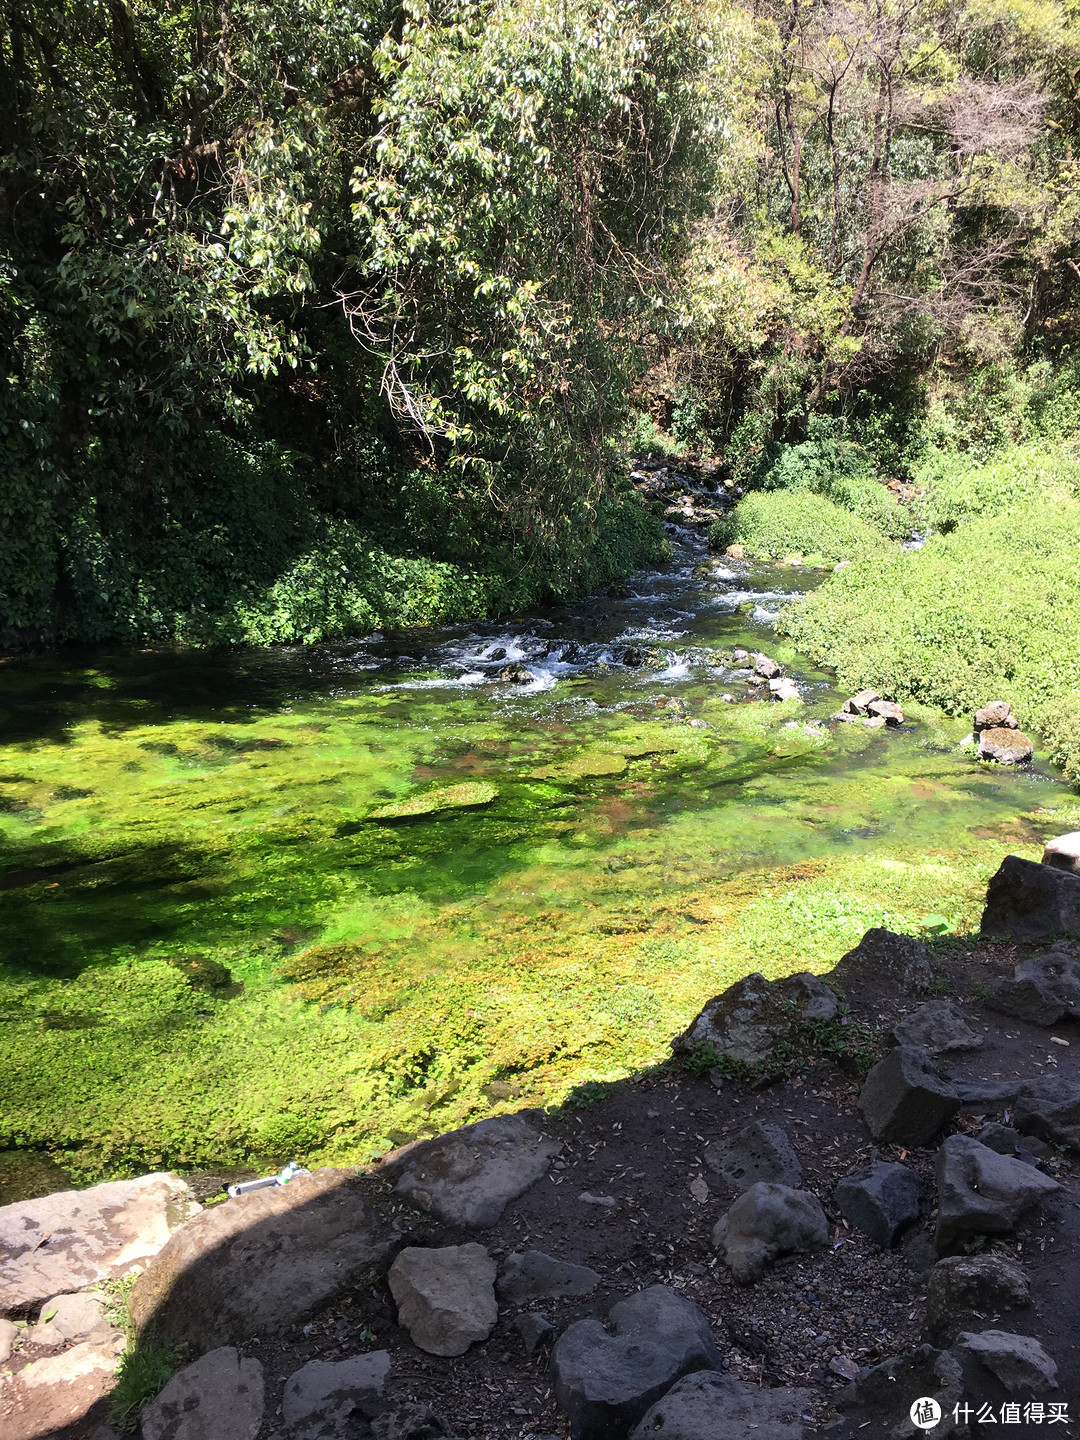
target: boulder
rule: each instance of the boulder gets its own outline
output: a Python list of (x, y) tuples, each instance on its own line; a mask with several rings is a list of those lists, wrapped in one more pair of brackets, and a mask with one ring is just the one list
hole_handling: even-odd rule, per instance
[(448, 1222), (479, 1229), (496, 1224), (507, 1206), (547, 1172), (551, 1159), (561, 1151), (562, 1143), (545, 1137), (521, 1116), (494, 1117), (409, 1147), (386, 1158), (379, 1173), (394, 1183), (395, 1193)]
[(591, 1293), (601, 1282), (602, 1277), (592, 1269), (557, 1259), (539, 1251), (531, 1250), (521, 1253), (512, 1253), (503, 1264), (496, 1289), (499, 1299), (517, 1306), (535, 1299), (559, 1296), (580, 1297)]
[(737, 1436), (752, 1436), (754, 1440), (802, 1440), (811, 1433), (801, 1419), (813, 1398), (810, 1390), (789, 1388), (765, 1389), (709, 1371), (699, 1371), (678, 1381), (665, 1396), (649, 1409), (631, 1433), (630, 1440), (713, 1440), (733, 1440)]
[(103, 1295), (93, 1292), (81, 1292), (56, 1296), (42, 1306), (42, 1315), (50, 1315), (49, 1323), (67, 1341), (82, 1339), (90, 1335), (105, 1337), (111, 1328), (106, 1318), (106, 1305)]
[(781, 1254), (814, 1250), (828, 1244), (828, 1224), (819, 1200), (813, 1193), (767, 1182), (758, 1182), (737, 1199), (715, 1226), (712, 1235), (713, 1245), (722, 1251), (736, 1281), (746, 1284), (760, 1278), (769, 1264)]
[(871, 716), (884, 720), (889, 727), (897, 727), (903, 724), (905, 717), (902, 708), (894, 702), (883, 700), (876, 700), (869, 704), (868, 709)]
[(957, 1003), (943, 999), (930, 999), (895, 1025), (891, 1033), (899, 1044), (925, 1048), (932, 1055), (954, 1051), (981, 1048), (985, 1037), (976, 1033), (968, 1024)]
[(1003, 701), (992, 701), (986, 706), (975, 711), (973, 729), (976, 734), (986, 730), (999, 728), (1018, 729), (1018, 720), (1012, 713), (1010, 704)]
[(960, 1332), (980, 1321), (997, 1320), (1002, 1313), (1027, 1307), (1031, 1301), (1031, 1285), (1022, 1267), (1014, 1260), (997, 1252), (989, 1251), (981, 1254), (949, 1256), (939, 1260), (932, 1270), (927, 1283), (926, 1337), (933, 1345), (950, 1346)]
[(869, 713), (870, 706), (881, 701), (882, 697), (875, 689), (864, 689), (846, 700), (842, 708), (843, 713), (854, 715), (865, 715)]
[(514, 1324), (522, 1340), (527, 1354), (532, 1357), (540, 1347), (550, 1343), (554, 1335), (554, 1327), (546, 1316), (538, 1312), (524, 1312), (516, 1317)]
[(428, 1353), (445, 1356), (463, 1355), (472, 1344), (488, 1338), (497, 1321), (498, 1313), (494, 1290), (496, 1266), (485, 1248), (477, 1243), (438, 1248), (407, 1247), (400, 1252), (390, 1269), (387, 1280), (398, 1308), (399, 1323), (408, 1329), (412, 1342)]
[(981, 928), (985, 935), (1006, 936), (1020, 940), (1053, 940), (1062, 935), (1080, 939), (1080, 875), (1013, 856), (1007, 856), (989, 883)]
[(1014, 1127), (1025, 1135), (1031, 1135), (1043, 1140), (1080, 1150), (1080, 1083), (1065, 1076), (1048, 1075), (1025, 1082), (1021, 1087), (1013, 1106), (1012, 1118)]
[(869, 983), (879, 985), (882, 978), (891, 981), (909, 994), (927, 990), (935, 978), (932, 957), (924, 944), (909, 936), (897, 934), (880, 927), (874, 927), (867, 931), (858, 945), (841, 958), (830, 976), (843, 986)]
[(832, 1018), (837, 1013), (838, 1003), (834, 994), (812, 974), (802, 973), (774, 983), (755, 973), (741, 979), (708, 1002), (686, 1031), (671, 1042), (675, 1053), (690, 1053), (698, 1044), (710, 1044), (719, 1055), (749, 1064), (761, 1063), (769, 1058), (778, 1042), (795, 1034), (800, 1023), (807, 1020)]
[(915, 1147), (927, 1145), (960, 1108), (960, 1100), (954, 1089), (933, 1071), (926, 1048), (899, 1044), (869, 1071), (858, 1098), (858, 1107), (875, 1140)]
[(888, 1248), (902, 1229), (918, 1218), (922, 1183), (916, 1173), (906, 1165), (874, 1159), (870, 1164), (843, 1177), (837, 1185), (834, 1195), (834, 1202), (841, 1215), (883, 1249)]
[(981, 1143), (1000, 1154), (1017, 1155), (1022, 1159), (1026, 1157), (1031, 1161), (1051, 1158), (1054, 1152), (1049, 1144), (1031, 1136), (1024, 1136), (1016, 1129), (998, 1122), (990, 1122), (983, 1126), (975, 1138)]
[(996, 1153), (968, 1136), (954, 1134), (945, 1140), (938, 1153), (936, 1168), (938, 1195), (938, 1215), (935, 1240), (939, 1253), (952, 1253), (977, 1235), (991, 1236), (1011, 1233), (1021, 1214), (1061, 1188), (1056, 1181), (1014, 1158)]
[(1074, 873), (1080, 874), (1080, 831), (1067, 834), (1047, 841), (1041, 859), (1042, 864)]
[(657, 1285), (618, 1303), (608, 1313), (606, 1325), (596, 1318), (583, 1319), (567, 1327), (554, 1346), (551, 1363), (555, 1399), (569, 1419), (574, 1440), (619, 1440), (685, 1375), (701, 1370), (720, 1370), (722, 1362), (706, 1318), (698, 1308), (667, 1287)]
[(159, 1344), (187, 1343), (197, 1350), (247, 1339), (253, 1334), (277, 1334), (387, 1260), (397, 1239), (397, 1232), (380, 1228), (366, 1210), (362, 1190), (351, 1171), (323, 1169), (280, 1186), (255, 1191), (207, 1209), (177, 1232), (136, 1281), (129, 1304), (140, 1333), (152, 1325)]
[(784, 677), (769, 681), (768, 687), (771, 698), (777, 701), (786, 701), (800, 698), (800, 692), (797, 684), (792, 678)]
[(996, 1376), (1010, 1393), (1020, 1391), (1042, 1396), (1058, 1388), (1058, 1366), (1035, 1338), (994, 1330), (988, 1330), (980, 1333), (962, 1332), (953, 1348), (957, 1353), (970, 1355)]
[(223, 1347), (208, 1352), (172, 1377), (158, 1395), (141, 1413), (141, 1440), (256, 1440), (262, 1423), (264, 1407), (263, 1369), (259, 1361), (250, 1357), (241, 1358), (234, 1347)]
[(391, 1369), (390, 1356), (385, 1350), (353, 1356), (339, 1362), (311, 1361), (293, 1373), (286, 1382), (281, 1403), (282, 1420), (290, 1428), (308, 1421), (306, 1428), (326, 1428), (337, 1427), (357, 1414), (369, 1418), (383, 1407), (378, 1403)]
[(131, 1180), (109, 1182), (80, 1191), (65, 1191), (0, 1207), (0, 1312), (15, 1312), (49, 1298), (106, 1280), (121, 1278), (157, 1254), (177, 1229), (201, 1211), (186, 1183), (172, 1173), (155, 1173)]
[(761, 1181), (777, 1183), (797, 1189), (802, 1179), (802, 1168), (786, 1134), (780, 1126), (754, 1121), (728, 1138), (705, 1149), (705, 1164), (741, 1192)]
[(95, 1403), (111, 1390), (124, 1346), (124, 1336), (114, 1332), (108, 1337), (80, 1342), (58, 1354), (42, 1358), (22, 1367), (8, 1382), (3, 1391), (3, 1440), (37, 1440), (71, 1433), (67, 1428), (83, 1418)]
[(1054, 945), (1045, 955), (1024, 959), (1015, 966), (1012, 978), (1001, 978), (992, 985), (987, 1003), (988, 1008), (1033, 1024), (1049, 1026), (1064, 1018), (1080, 1018), (1080, 944), (1064, 940)]
[(978, 735), (977, 759), (992, 761), (1002, 765), (1013, 765), (1026, 763), (1031, 760), (1033, 753), (1033, 743), (1029, 737), (1018, 729), (1001, 727), (981, 730)]
[(778, 662), (763, 654), (759, 653), (754, 656), (754, 670), (756, 675), (770, 681), (780, 676), (782, 672), (782, 667)]
[[(953, 1408), (964, 1402), (964, 1381), (961, 1364), (949, 1353), (924, 1344), (910, 1354), (892, 1357), (860, 1372), (857, 1380), (835, 1398), (836, 1408), (852, 1419), (853, 1425), (846, 1433), (858, 1435), (873, 1434), (876, 1440), (919, 1440), (929, 1433), (937, 1440), (969, 1434), (966, 1424), (958, 1428), (953, 1422)], [(942, 1421), (929, 1432), (915, 1426), (909, 1416), (914, 1397), (928, 1397), (936, 1400), (942, 1411)]]

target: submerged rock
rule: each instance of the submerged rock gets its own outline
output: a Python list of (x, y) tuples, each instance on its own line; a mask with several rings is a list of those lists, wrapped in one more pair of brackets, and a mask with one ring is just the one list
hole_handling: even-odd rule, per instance
[(1007, 856), (989, 883), (980, 929), (986, 935), (1011, 937), (1020, 940), (1055, 940), (1062, 935), (1080, 939), (1080, 875), (1013, 856)]
[(449, 810), (477, 808), (489, 804), (499, 794), (497, 786), (487, 781), (467, 781), (456, 785), (434, 789), (398, 802), (393, 802), (370, 811), (365, 819), (372, 821), (390, 821), (400, 819), (410, 819)]

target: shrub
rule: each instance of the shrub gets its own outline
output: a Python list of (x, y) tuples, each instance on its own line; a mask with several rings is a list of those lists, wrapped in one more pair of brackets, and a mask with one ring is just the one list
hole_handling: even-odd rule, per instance
[(814, 660), (834, 666), (843, 686), (875, 685), (893, 695), (911, 697), (959, 715), (999, 697), (1012, 703), (1024, 727), (1043, 737), (1071, 776), (1080, 776), (1080, 707), (1075, 693), (1080, 686), (1080, 598), (1075, 587), (1075, 568), (1080, 538), (1080, 501), (1064, 499), (1052, 507), (1037, 498), (1002, 514), (974, 519), (949, 534), (932, 537), (922, 550), (867, 557), (835, 576), (784, 614), (781, 626)]
[(812, 563), (833, 563), (867, 554), (879, 555), (888, 551), (888, 542), (879, 530), (826, 498), (807, 490), (782, 491), (752, 493), (744, 497), (735, 509), (712, 527), (708, 538), (713, 548), (722, 549), (735, 542), (741, 542), (751, 556), (764, 559), (778, 559), (795, 554), (803, 555)]
[(1002, 514), (1038, 496), (1051, 503), (1080, 494), (1080, 463), (1068, 450), (1029, 445), (1016, 447), (984, 463), (974, 464), (969, 456), (953, 452), (932, 452), (915, 471), (915, 482), (926, 487), (927, 493), (919, 507), (919, 514), (930, 529), (946, 533), (975, 518)]

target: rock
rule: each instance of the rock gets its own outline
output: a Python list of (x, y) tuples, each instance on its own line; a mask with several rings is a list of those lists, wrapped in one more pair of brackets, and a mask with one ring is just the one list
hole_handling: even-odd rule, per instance
[(977, 759), (988, 760), (1004, 765), (1022, 764), (1031, 760), (1033, 753), (1033, 741), (1019, 729), (1003, 728), (983, 729), (978, 735)]
[(497, 677), (498, 681), (516, 684), (528, 683), (532, 677), (524, 665), (520, 662), (514, 662), (502, 668), (498, 673)]
[(374, 1419), (371, 1424), (372, 1440), (440, 1440), (451, 1435), (450, 1427), (444, 1419), (426, 1405), (418, 1402), (406, 1402)]
[(782, 667), (779, 663), (762, 653), (754, 655), (754, 670), (757, 675), (767, 680), (778, 678), (782, 672)]
[(831, 1372), (850, 1382), (854, 1381), (858, 1378), (860, 1367), (846, 1355), (838, 1354), (830, 1361), (829, 1368)]
[(1018, 721), (1011, 711), (1011, 706), (1005, 701), (992, 701), (986, 706), (975, 711), (973, 730), (977, 733), (987, 729), (1004, 728), (1018, 728)]
[(883, 1249), (889, 1248), (900, 1231), (918, 1217), (922, 1184), (917, 1174), (905, 1165), (875, 1159), (871, 1164), (844, 1176), (836, 1186), (834, 1202), (841, 1215)]
[(786, 701), (800, 698), (800, 692), (797, 683), (789, 678), (770, 679), (768, 687), (771, 697), (777, 701)]
[(896, 934), (880, 927), (874, 927), (866, 932), (858, 946), (844, 955), (832, 972), (832, 977), (843, 986), (870, 982), (878, 985), (882, 977), (887, 977), (909, 994), (927, 990), (935, 978), (931, 956), (925, 945), (912, 937)]
[(1080, 1084), (1064, 1076), (1047, 1075), (1024, 1083), (1018, 1093), (1012, 1112), (1013, 1126), (1023, 1134), (1080, 1150)]
[(1053, 940), (1062, 935), (1080, 939), (1080, 876), (1014, 856), (1007, 856), (989, 883), (981, 928), (985, 935), (1007, 936), (1021, 940)]
[(257, 1359), (241, 1358), (234, 1347), (222, 1347), (208, 1352), (172, 1377), (158, 1395), (141, 1413), (141, 1440), (255, 1440), (261, 1427), (264, 1407), (263, 1368)]
[(740, 543), (735, 543), (727, 547), (724, 553), (727, 557), (735, 559), (744, 559), (746, 554), (744, 546)]
[(186, 1343), (201, 1348), (284, 1331), (319, 1304), (352, 1285), (358, 1278), (384, 1263), (396, 1242), (397, 1232), (379, 1230), (365, 1208), (362, 1190), (351, 1171), (325, 1169), (292, 1179), (287, 1185), (259, 1190), (208, 1208), (176, 1233), (136, 1282), (131, 1293), (131, 1311), (141, 1333), (152, 1325), (159, 1344)]
[(6, 1361), (10, 1356), (14, 1347), (14, 1343), (18, 1335), (18, 1327), (11, 1321), (7, 1319), (0, 1319), (0, 1364)]
[(868, 1073), (859, 1096), (858, 1107), (874, 1139), (912, 1147), (926, 1146), (960, 1108), (960, 1100), (952, 1087), (938, 1077), (931, 1067), (928, 1053), (921, 1047), (898, 1045)]
[(1028, 1307), (1031, 1301), (1031, 1285), (1021, 1266), (1009, 1257), (991, 1251), (980, 1254), (949, 1256), (938, 1261), (931, 1271), (927, 1284), (926, 1333), (930, 1343), (944, 1347), (951, 1345), (957, 1334), (980, 1321), (997, 1320), (1002, 1312)]
[(610, 1209), (616, 1208), (617, 1202), (614, 1197), (605, 1195), (594, 1195), (587, 1191), (579, 1193), (578, 1199), (580, 1202), (599, 1207)]
[(464, 1354), (473, 1343), (488, 1338), (498, 1319), (494, 1288), (497, 1267), (485, 1248), (477, 1243), (438, 1248), (409, 1247), (401, 1251), (390, 1268), (388, 1282), (398, 1309), (398, 1322), (407, 1328), (414, 1344), (431, 1354), (453, 1356)]
[(1023, 1136), (1014, 1128), (995, 1121), (985, 1125), (975, 1138), (981, 1143), (1000, 1154), (1028, 1156), (1035, 1160), (1050, 1159), (1054, 1153), (1052, 1147), (1042, 1140), (1029, 1136)]
[(385, 1350), (355, 1356), (339, 1362), (311, 1361), (293, 1373), (286, 1383), (281, 1404), (283, 1422), (290, 1427), (314, 1417), (331, 1422), (347, 1419), (356, 1412), (369, 1418), (380, 1408), (372, 1405), (382, 1393), (391, 1369), (390, 1356)]
[(71, 1292), (103, 1280), (121, 1278), (159, 1252), (175, 1230), (200, 1211), (186, 1183), (172, 1173), (157, 1173), (130, 1180), (109, 1182), (80, 1191), (65, 1191), (0, 1207), (0, 1312), (15, 1312), (63, 1292)]
[(832, 1018), (837, 1013), (838, 1003), (833, 992), (813, 975), (807, 972), (773, 983), (756, 973), (745, 977), (708, 1002), (686, 1031), (671, 1043), (675, 1053), (689, 1053), (699, 1044), (710, 1044), (718, 1054), (749, 1064), (756, 1064), (768, 1059), (778, 1041), (793, 1036), (801, 1022), (811, 1019)]
[(901, 707), (893, 701), (878, 700), (870, 703), (868, 708), (871, 715), (882, 720), (890, 727), (897, 727), (904, 723), (905, 716)]
[[(858, 1380), (835, 1398), (836, 1408), (856, 1421), (849, 1434), (872, 1433), (877, 1440), (916, 1440), (930, 1433), (937, 1440), (969, 1433), (966, 1424), (959, 1431), (953, 1422), (953, 1407), (964, 1402), (963, 1375), (959, 1362), (948, 1352), (924, 1345), (908, 1355), (892, 1357), (875, 1366), (861, 1371)], [(915, 1427), (909, 1415), (914, 1397), (928, 1397), (936, 1400), (942, 1411), (942, 1421), (931, 1432)]]
[(881, 701), (882, 697), (875, 689), (864, 689), (846, 700), (842, 708), (843, 713), (854, 715), (865, 715), (869, 713), (869, 707), (873, 704)]
[(709, 1371), (699, 1371), (678, 1381), (665, 1396), (649, 1409), (631, 1433), (630, 1440), (731, 1440), (736, 1437), (753, 1436), (755, 1440), (802, 1440), (810, 1433), (800, 1418), (812, 1399), (810, 1390), (789, 1388), (765, 1389)]
[(539, 1251), (531, 1250), (524, 1252), (511, 1254), (504, 1263), (496, 1288), (498, 1298), (509, 1303), (519, 1305), (534, 1299), (558, 1296), (583, 1296), (591, 1293), (601, 1282), (602, 1277), (592, 1269), (557, 1259)]
[(49, 1324), (57, 1330), (65, 1340), (81, 1339), (101, 1328), (102, 1335), (110, 1328), (105, 1318), (106, 1308), (104, 1297), (94, 1291), (56, 1296), (42, 1306), (41, 1315), (50, 1314)]
[(50, 1323), (44, 1322), (31, 1327), (26, 1336), (26, 1344), (40, 1348), (58, 1348), (65, 1343), (65, 1336)]
[(606, 1319), (613, 1333), (594, 1317), (571, 1324), (554, 1345), (551, 1364), (556, 1401), (569, 1419), (574, 1440), (604, 1440), (624, 1436), (681, 1377), (699, 1370), (720, 1370), (722, 1361), (702, 1311), (667, 1287), (656, 1285), (614, 1305)]
[(1056, 1181), (1016, 1159), (998, 1154), (968, 1136), (954, 1134), (945, 1140), (938, 1153), (936, 1168), (938, 1192), (938, 1217), (934, 1239), (940, 1254), (951, 1253), (976, 1235), (998, 1235), (1010, 1233), (1021, 1214), (1060, 1188)]
[(636, 668), (641, 666), (645, 663), (646, 655), (644, 651), (637, 647), (630, 647), (625, 650), (622, 659), (622, 663), (627, 666)]
[(411, 1146), (387, 1158), (379, 1173), (396, 1183), (394, 1192), (446, 1221), (478, 1229), (492, 1225), (500, 1219), (508, 1203), (517, 1198), (548, 1171), (550, 1160), (561, 1151), (562, 1142), (547, 1139), (522, 1117), (504, 1116), (488, 1119)]
[(1080, 874), (1080, 830), (1047, 841), (1041, 859), (1042, 864)]
[(552, 1323), (540, 1312), (525, 1312), (517, 1317), (514, 1324), (521, 1337), (527, 1353), (531, 1357), (542, 1346), (550, 1343), (555, 1332)]
[(864, 728), (871, 729), (882, 729), (886, 727), (886, 721), (883, 717), (874, 715), (866, 718), (862, 721)]
[(899, 1044), (925, 1048), (931, 1054), (980, 1048), (984, 1042), (984, 1037), (978, 1034), (969, 1026), (960, 1009), (954, 1002), (943, 999), (930, 999), (893, 1027), (892, 1034)]
[(712, 1238), (714, 1246), (722, 1251), (736, 1281), (746, 1284), (760, 1278), (769, 1264), (781, 1254), (806, 1251), (823, 1247), (828, 1242), (828, 1223), (819, 1201), (813, 1193), (766, 1182), (758, 1182), (737, 1199), (713, 1229)]
[(962, 1332), (953, 1350), (971, 1355), (1000, 1380), (1011, 1394), (1019, 1390), (1042, 1396), (1058, 1388), (1057, 1381), (1058, 1366), (1035, 1338), (989, 1329), (980, 1333)]
[(754, 1121), (727, 1139), (705, 1149), (706, 1165), (742, 1192), (760, 1181), (773, 1182), (797, 1189), (802, 1179), (802, 1168), (786, 1134), (779, 1126)]
[(988, 1008), (1038, 1025), (1049, 1026), (1066, 1017), (1080, 1019), (1080, 945), (1066, 940), (1057, 942), (1045, 955), (1024, 959), (1015, 966), (1012, 978), (1003, 978), (993, 983), (987, 1003)]
[(115, 1333), (106, 1338), (83, 1341), (60, 1353), (37, 1360), (19, 1370), (3, 1393), (3, 1440), (36, 1440), (70, 1433), (66, 1427), (83, 1418), (96, 1402), (112, 1389), (123, 1346), (123, 1337)]

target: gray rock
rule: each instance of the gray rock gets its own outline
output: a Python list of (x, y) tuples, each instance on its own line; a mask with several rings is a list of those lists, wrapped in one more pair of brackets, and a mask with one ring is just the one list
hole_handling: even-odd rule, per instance
[(960, 1108), (960, 1100), (954, 1089), (933, 1071), (926, 1049), (899, 1044), (867, 1074), (858, 1101), (858, 1107), (874, 1139), (912, 1147), (926, 1146)]
[(1080, 874), (1080, 831), (1067, 834), (1047, 841), (1041, 859), (1042, 864)]
[(282, 1419), (286, 1425), (293, 1426), (316, 1415), (327, 1420), (345, 1419), (357, 1411), (366, 1416), (375, 1413), (371, 1405), (382, 1393), (391, 1368), (390, 1356), (385, 1350), (355, 1356), (339, 1362), (311, 1361), (292, 1374), (286, 1383), (282, 1399)]
[(65, 1336), (49, 1322), (37, 1324), (29, 1329), (26, 1336), (26, 1344), (40, 1348), (58, 1348), (65, 1343)]
[(371, 1429), (373, 1440), (440, 1440), (451, 1435), (450, 1427), (445, 1420), (425, 1404), (416, 1402), (406, 1402), (372, 1420)]
[(519, 1305), (534, 1299), (556, 1296), (583, 1296), (591, 1293), (601, 1282), (602, 1277), (592, 1269), (557, 1259), (539, 1251), (532, 1250), (511, 1254), (504, 1263), (496, 1288), (497, 1295), (503, 1301)]
[(569, 1419), (574, 1440), (608, 1440), (624, 1436), (682, 1376), (700, 1370), (719, 1370), (722, 1362), (706, 1318), (698, 1308), (665, 1286), (654, 1286), (614, 1305), (607, 1318), (612, 1334), (598, 1318), (583, 1319), (567, 1327), (554, 1346), (551, 1365), (556, 1401)]
[(1023, 1083), (1013, 1107), (1012, 1117), (1015, 1128), (1025, 1135), (1033, 1135), (1045, 1141), (1080, 1149), (1080, 1083), (1065, 1076), (1048, 1075)]
[(147, 1405), (142, 1414), (141, 1429), (143, 1440), (256, 1440), (262, 1422), (264, 1406), (263, 1368), (255, 1358), (241, 1358), (233, 1347), (223, 1347), (208, 1352), (172, 1377), (158, 1396)]
[(992, 1122), (985, 1125), (975, 1138), (981, 1143), (1000, 1154), (1026, 1156), (1036, 1160), (1051, 1158), (1054, 1152), (1051, 1146), (1045, 1142), (1031, 1136), (1024, 1136), (1016, 1129), (998, 1122)]
[(978, 743), (977, 758), (981, 760), (989, 760), (1002, 765), (1026, 764), (1033, 756), (1033, 743), (1029, 737), (1018, 729), (1006, 727), (982, 729), (977, 736)]
[(828, 1224), (819, 1200), (812, 1193), (766, 1182), (758, 1182), (736, 1200), (714, 1228), (712, 1235), (713, 1245), (722, 1251), (735, 1279), (741, 1283), (751, 1283), (762, 1275), (769, 1264), (781, 1254), (806, 1251), (823, 1247), (828, 1242)]
[(1013, 856), (1007, 856), (989, 883), (981, 928), (985, 935), (1006, 936), (1021, 940), (1053, 940), (1062, 935), (1080, 939), (1080, 875)]
[(774, 679), (780, 676), (783, 670), (779, 663), (763, 654), (759, 653), (754, 656), (754, 670), (757, 675), (768, 680)]
[(14, 1347), (14, 1342), (18, 1335), (18, 1327), (11, 1321), (7, 1319), (0, 1319), (0, 1363), (5, 1362), (10, 1356)]
[(973, 730), (977, 734), (984, 730), (999, 728), (1018, 728), (1018, 720), (1012, 713), (1009, 703), (1001, 700), (991, 702), (986, 706), (976, 710), (974, 717)]
[(925, 1048), (931, 1054), (980, 1048), (984, 1042), (984, 1037), (978, 1034), (969, 1026), (960, 1009), (954, 1002), (943, 999), (930, 999), (893, 1027), (892, 1034), (899, 1044)]
[(843, 1177), (836, 1187), (834, 1202), (841, 1215), (883, 1249), (888, 1248), (902, 1229), (918, 1218), (922, 1184), (917, 1174), (907, 1166), (875, 1159), (870, 1164)]
[(785, 701), (800, 698), (800, 691), (797, 683), (789, 677), (776, 678), (768, 681), (768, 688), (771, 698), (777, 701)]
[(595, 1195), (588, 1191), (584, 1191), (579, 1194), (578, 1198), (580, 1202), (606, 1209), (615, 1209), (618, 1203), (614, 1197), (606, 1195)]
[(631, 1433), (630, 1440), (731, 1440), (738, 1436), (753, 1436), (755, 1440), (802, 1440), (810, 1433), (800, 1418), (812, 1400), (812, 1392), (802, 1389), (765, 1389), (709, 1371), (702, 1371), (680, 1379), (664, 1397), (649, 1409)]
[(80, 1191), (65, 1191), (0, 1207), (0, 1254), (5, 1258), (0, 1274), (0, 1312), (16, 1312), (60, 1293), (72, 1292), (107, 1279), (119, 1279), (160, 1252), (175, 1230), (200, 1211), (186, 1183), (172, 1173), (157, 1173), (130, 1180), (109, 1182)]
[(1046, 955), (1025, 959), (1016, 965), (1012, 978), (998, 980), (992, 987), (986, 1004), (989, 1008), (1037, 1025), (1049, 1026), (1066, 1017), (1080, 1018), (1080, 945), (1069, 941), (1059, 941)]
[(546, 1316), (538, 1312), (525, 1312), (517, 1317), (514, 1323), (521, 1337), (527, 1353), (531, 1357), (541, 1345), (550, 1343), (554, 1335), (554, 1327)]
[(397, 1239), (396, 1231), (379, 1229), (365, 1207), (362, 1188), (351, 1171), (325, 1169), (293, 1179), (288, 1185), (256, 1191), (211, 1207), (179, 1230), (134, 1283), (130, 1309), (141, 1332), (152, 1324), (159, 1344), (214, 1345), (282, 1332), (321, 1303), (344, 1290), (373, 1268), (381, 1269)]
[(491, 1118), (407, 1148), (386, 1159), (379, 1173), (395, 1183), (395, 1193), (449, 1222), (479, 1229), (498, 1223), (507, 1205), (547, 1173), (551, 1159), (563, 1148), (561, 1142), (545, 1138), (529, 1123), (517, 1115)]
[(978, 1333), (964, 1332), (959, 1335), (954, 1350), (971, 1355), (996, 1376), (1011, 1394), (1019, 1390), (1037, 1395), (1046, 1394), (1057, 1388), (1058, 1366), (1035, 1338), (994, 1330)]
[(938, 1153), (936, 1171), (938, 1191), (938, 1216), (935, 1239), (940, 1254), (950, 1253), (976, 1235), (998, 1235), (1010, 1233), (1021, 1214), (1060, 1188), (1056, 1181), (1016, 1159), (996, 1153), (972, 1138), (958, 1134), (947, 1137)]
[(999, 1108), (1010, 1105), (1014, 1102), (1024, 1082), (1021, 1077), (1006, 1081), (952, 1081), (951, 1085), (963, 1105), (971, 1107), (995, 1107)]
[(705, 1164), (742, 1192), (759, 1181), (778, 1183), (797, 1189), (802, 1179), (802, 1168), (786, 1134), (779, 1126), (755, 1121), (719, 1143), (708, 1147), (705, 1152)]
[(81, 1339), (93, 1333), (104, 1334), (111, 1328), (105, 1318), (106, 1306), (103, 1295), (92, 1292), (57, 1295), (42, 1306), (41, 1315), (51, 1314), (49, 1322), (66, 1340)]
[[(955, 1426), (952, 1417), (953, 1407), (964, 1401), (964, 1382), (961, 1366), (953, 1355), (924, 1344), (909, 1355), (892, 1357), (877, 1365), (861, 1371), (858, 1379), (834, 1399), (837, 1409), (854, 1420), (854, 1429), (848, 1433), (859, 1434), (868, 1420), (872, 1422), (871, 1433), (878, 1440), (920, 1440), (929, 1433), (936, 1439), (969, 1434), (967, 1425)], [(941, 1423), (928, 1433), (915, 1426), (910, 1417), (910, 1408), (914, 1397), (930, 1397), (937, 1401), (943, 1413)]]
[(971, 1329), (980, 1322), (996, 1321), (1002, 1313), (1027, 1307), (1031, 1300), (1031, 1286), (1027, 1276), (1019, 1264), (1007, 1256), (992, 1251), (980, 1254), (951, 1256), (939, 1260), (931, 1272), (927, 1283), (926, 1326), (927, 1338), (933, 1345), (949, 1347), (961, 1331)]
[(927, 990), (934, 979), (933, 961), (925, 945), (910, 936), (896, 934), (880, 927), (874, 927), (867, 931), (857, 946), (843, 956), (831, 973), (833, 978), (843, 986), (869, 982), (876, 985), (885, 977), (911, 994)]
[(498, 1319), (494, 1288), (497, 1267), (484, 1247), (472, 1242), (466, 1245), (437, 1248), (408, 1247), (399, 1253), (388, 1273), (389, 1285), (398, 1309), (399, 1323), (407, 1328), (415, 1345), (429, 1353), (445, 1356), (463, 1355), (472, 1344), (488, 1338)]
[(721, 1055), (748, 1064), (756, 1064), (768, 1059), (778, 1041), (791, 1037), (804, 1020), (832, 1018), (837, 1013), (838, 1005), (835, 995), (811, 973), (801, 973), (773, 984), (757, 973), (744, 977), (708, 1002), (686, 1031), (671, 1043), (675, 1053), (688, 1053), (700, 1044), (709, 1044)]

